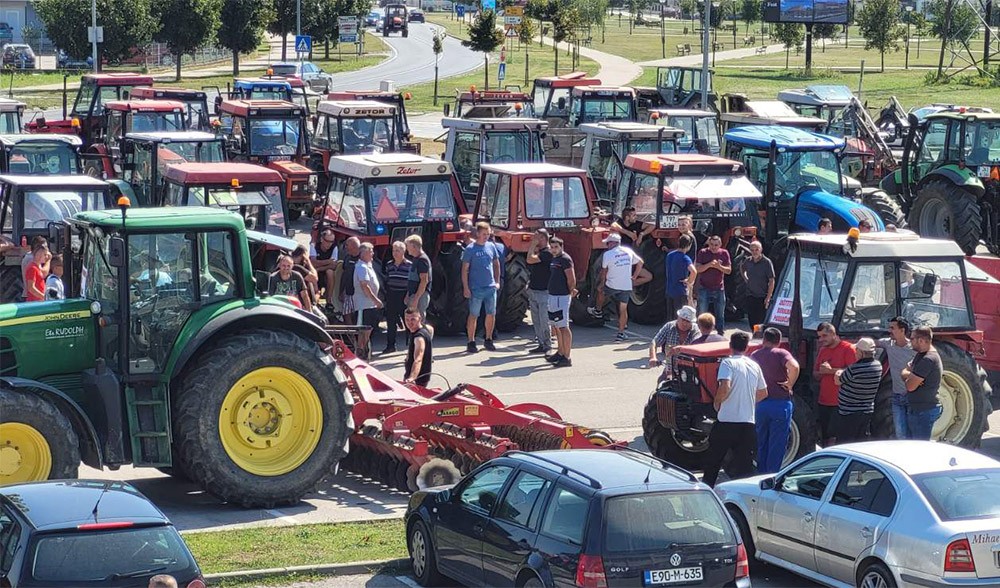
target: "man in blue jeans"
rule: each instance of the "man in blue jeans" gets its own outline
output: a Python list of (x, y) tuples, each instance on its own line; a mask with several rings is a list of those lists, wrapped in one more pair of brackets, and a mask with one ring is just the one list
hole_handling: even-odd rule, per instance
[(760, 474), (777, 472), (781, 467), (790, 430), (793, 414), (792, 391), (800, 372), (800, 366), (790, 352), (780, 347), (782, 334), (777, 328), (771, 327), (764, 330), (762, 347), (749, 356), (761, 367), (767, 387), (767, 396), (756, 405), (757, 465)]
[(716, 324), (719, 334), (723, 334), (725, 329), (725, 314), (726, 300), (724, 278), (732, 272), (731, 259), (728, 251), (722, 248), (721, 236), (713, 235), (708, 240), (708, 246), (698, 251), (695, 262), (695, 268), (698, 273), (698, 313), (709, 312), (715, 316)]
[(941, 416), (942, 408), (938, 399), (938, 390), (940, 386), (943, 370), (943, 365), (939, 355), (932, 345), (933, 336), (932, 329), (922, 326), (912, 329), (911, 346), (916, 353), (908, 367), (903, 370), (901, 375), (908, 391), (907, 424), (909, 439), (930, 440), (934, 423)]
[(898, 316), (890, 320), (888, 327), (889, 337), (879, 339), (876, 343), (877, 347), (882, 348), (887, 356), (889, 369), (889, 375), (892, 386), (892, 393), (891, 402), (896, 440), (908, 438), (907, 412), (908, 408), (908, 393), (906, 385), (902, 378), (902, 372), (913, 358), (915, 353), (908, 338), (909, 334), (909, 325), (904, 317)]
[(484, 348), (494, 352), (493, 334), (495, 323), (497, 292), (499, 285), (500, 267), (499, 254), (495, 245), (488, 241), (491, 229), (488, 223), (480, 222), (475, 227), (476, 234), (475, 241), (464, 250), (462, 256), (462, 279), (465, 298), (469, 299), (470, 313), (467, 322), (467, 332), (468, 338), (467, 353), (477, 353), (475, 338), (478, 316), (485, 311), (485, 337)]

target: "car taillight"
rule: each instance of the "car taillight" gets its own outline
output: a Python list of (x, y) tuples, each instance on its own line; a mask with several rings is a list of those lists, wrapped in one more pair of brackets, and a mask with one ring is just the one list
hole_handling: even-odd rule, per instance
[(200, 576), (187, 584), (187, 588), (207, 588), (204, 581)]
[(743, 543), (739, 543), (737, 557), (735, 578), (738, 579), (746, 577), (749, 577), (749, 562), (747, 553)]
[(967, 539), (960, 539), (950, 543), (946, 550), (944, 568), (944, 572), (975, 572), (975, 565), (970, 545)]
[(607, 588), (607, 583), (602, 558), (598, 555), (581, 555), (578, 563), (576, 577), (576, 585), (581, 588)]
[(135, 524), (132, 522), (109, 522), (105, 523), (87, 523), (78, 525), (77, 530), (105, 530), (118, 529), (131, 527)]

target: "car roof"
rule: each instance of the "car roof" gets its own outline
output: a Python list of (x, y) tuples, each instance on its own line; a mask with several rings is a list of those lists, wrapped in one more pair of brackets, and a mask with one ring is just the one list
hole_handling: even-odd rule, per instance
[(0, 500), (9, 508), (17, 512), (37, 530), (46, 531), (76, 529), (78, 525), (88, 523), (133, 522), (139, 524), (169, 524), (169, 519), (143, 495), (128, 483), (83, 479), (79, 480), (47, 481), (13, 485), (0, 488)]
[(104, 181), (84, 174), (64, 175), (27, 175), (8, 174), (0, 176), (0, 183), (41, 188), (66, 188), (71, 187), (94, 188), (105, 188), (109, 185)]
[(902, 440), (883, 441), (848, 444), (834, 447), (830, 451), (856, 455), (879, 461), (892, 466), (910, 476), (928, 473), (987, 468), (1000, 469), (1000, 462), (988, 456), (950, 444), (926, 441)]
[(550, 450), (527, 453), (523, 452), (509, 452), (505, 455), (517, 461), (566, 475), (570, 478), (597, 490), (619, 490), (652, 485), (666, 485), (688, 488), (697, 483), (697, 479), (687, 471), (675, 466), (667, 466), (656, 458), (638, 451), (626, 448), (618, 449), (595, 449)]
[[(877, 232), (861, 233), (856, 250), (848, 254), (854, 258), (940, 258), (958, 259), (964, 256), (960, 247), (952, 240), (924, 238), (910, 231), (900, 232)], [(840, 253), (847, 242), (847, 235), (842, 233), (821, 234), (794, 234), (794, 238), (807, 245), (815, 245), (822, 250), (831, 249)]]
[(844, 139), (812, 132), (800, 128), (774, 125), (753, 125), (734, 128), (725, 133), (725, 140), (762, 149), (769, 149), (772, 141), (776, 143), (776, 147), (791, 151), (829, 151), (843, 148), (846, 144)]

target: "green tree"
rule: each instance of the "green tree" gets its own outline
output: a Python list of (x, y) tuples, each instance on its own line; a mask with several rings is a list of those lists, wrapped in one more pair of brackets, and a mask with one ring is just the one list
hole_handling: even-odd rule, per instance
[(538, 20), (538, 29), (540, 36), (540, 44), (542, 44), (545, 28), (542, 22), (551, 19), (556, 7), (552, 0), (528, 0), (524, 12), (526, 18), (532, 18)]
[(800, 46), (804, 40), (804, 28), (801, 24), (787, 23), (779, 23), (775, 25), (775, 38), (784, 45), (786, 52), (786, 71), (789, 67), (789, 54), (791, 48)]
[(576, 39), (577, 31), (581, 25), (581, 16), (576, 6), (569, 4), (561, 4), (552, 17), (552, 26), (553, 30), (552, 34), (555, 59), (555, 71), (558, 76), (558, 59), (559, 55), (558, 44), (564, 41), (571, 45)]
[[(296, 4), (296, 0), (274, 0), (272, 19), (267, 28), (267, 32), (282, 37), (281, 61), (287, 61), (287, 40), (288, 34), (295, 31), (297, 22)], [(307, 13), (304, 9), (302, 12), (303, 17), (307, 17)]]
[(219, 47), (230, 50), (233, 55), (233, 77), (239, 76), (239, 60), (241, 54), (248, 54), (255, 51), (264, 39), (264, 31), (267, 25), (273, 18), (273, 5), (271, 0), (224, 0), (222, 7), (220, 24), (215, 41)]
[(526, 45), (530, 45), (532, 43), (533, 37), (536, 32), (534, 22), (531, 18), (525, 17), (522, 21), (518, 28), (518, 36), (519, 42)]
[(901, 8), (898, 0), (867, 0), (857, 14), (857, 20), (860, 34), (865, 38), (865, 50), (877, 50), (880, 54), (880, 71), (884, 71), (884, 56), (887, 51), (899, 51), (902, 46), (900, 42), (905, 36), (905, 28), (901, 23)]
[(741, 18), (746, 24), (746, 32), (749, 33), (749, 29), (752, 24), (761, 20), (763, 13), (762, 0), (743, 0), (741, 7)]
[(953, 2), (949, 27), (946, 16), (948, 0), (935, 0), (929, 5), (930, 30), (933, 35), (949, 43), (964, 43), (975, 32), (980, 23), (979, 17), (975, 10), (963, 2)]
[[(114, 64), (132, 56), (135, 48), (143, 48), (148, 46), (157, 27), (155, 21), (150, 12), (150, 0), (97, 0), (98, 25), (104, 27), (104, 42), (99, 45), (99, 63), (105, 59)], [(44, 25), (50, 40), (74, 58), (83, 58), (90, 54), (91, 45), (87, 39), (87, 28), (91, 21), (90, 0), (35, 0), (34, 7)]]
[[(175, 61), (177, 81), (181, 80), (182, 56), (187, 53), (191, 53), (214, 39), (220, 23), (222, 0), (157, 0), (153, 7), (154, 15), (158, 22), (158, 30), (154, 36), (155, 40), (166, 44)], [(176, 25), (183, 22), (183, 26)]]
[(468, 27), (469, 40), (462, 40), (462, 45), (475, 51), (484, 53), (484, 65), (485, 89), (489, 89), (489, 54), (501, 46), (504, 41), (504, 32), (497, 28), (497, 20), (495, 12), (488, 10), (479, 13)]
[(816, 23), (813, 27), (813, 36), (822, 40), (822, 48), (825, 53), (825, 42), (826, 40), (834, 37), (837, 33), (839, 28), (838, 25), (827, 23)]

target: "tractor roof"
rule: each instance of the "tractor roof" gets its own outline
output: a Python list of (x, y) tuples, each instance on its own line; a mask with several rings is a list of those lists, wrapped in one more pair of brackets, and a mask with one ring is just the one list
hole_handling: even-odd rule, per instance
[(545, 120), (529, 118), (476, 118), (468, 119), (447, 117), (440, 120), (443, 128), (453, 128), (461, 130), (490, 130), (507, 131), (532, 130), (545, 131), (550, 124)]
[(524, 176), (574, 176), (585, 175), (587, 172), (581, 169), (549, 163), (504, 163), (502, 164), (490, 164), (482, 165), (481, 169), (485, 171), (494, 171), (505, 175)]
[(572, 90), (572, 95), (576, 96), (585, 94), (603, 96), (626, 96), (635, 97), (635, 90), (629, 87), (617, 86), (585, 85), (574, 86)]
[(380, 178), (433, 176), (450, 175), (452, 170), (449, 162), (413, 154), (399, 153), (383, 153), (381, 154), (367, 154), (335, 156), (330, 158), (329, 171), (344, 176), (361, 178), (376, 177)]
[(8, 174), (0, 176), (0, 184), (7, 184), (22, 187), (44, 189), (54, 188), (65, 189), (104, 189), (110, 185), (103, 180), (82, 174), (66, 175), (24, 175)]
[(117, 72), (115, 73), (89, 74), (83, 75), (81, 81), (84, 83), (93, 83), (99, 86), (151, 86), (155, 83), (152, 76), (143, 74), (126, 72)]
[[(862, 233), (855, 251), (847, 254), (855, 258), (899, 258), (906, 259), (929, 258), (950, 258), (958, 260), (964, 257), (963, 250), (952, 240), (924, 238), (910, 231), (898, 231), (896, 232), (878, 232)], [(793, 236), (805, 246), (810, 246), (824, 250), (828, 249), (842, 255), (847, 241), (847, 234), (797, 234)]]
[(685, 130), (664, 125), (660, 126), (648, 124), (622, 121), (623, 122), (606, 122), (582, 124), (578, 128), (586, 134), (613, 140), (632, 139), (679, 139), (685, 135)]
[(121, 101), (117, 100), (105, 102), (105, 107), (110, 110), (128, 112), (178, 112), (184, 110), (184, 104), (180, 102), (171, 100), (133, 100)]
[(382, 100), (398, 100), (401, 96), (405, 98), (405, 95), (399, 92), (394, 92), (375, 90), (339, 90), (327, 94), (326, 98), (329, 100), (357, 100), (361, 99)]
[(528, 93), (502, 90), (478, 91), (474, 89), (468, 91), (458, 92), (458, 100), (463, 102), (486, 103), (501, 103), (521, 101), (532, 101), (531, 97)]
[(159, 86), (157, 87), (142, 87), (134, 88), (131, 92), (132, 98), (146, 100), (152, 99), (185, 100), (199, 100), (206, 99), (206, 92), (199, 90)]
[[(245, 219), (241, 216), (222, 208), (186, 206), (171, 207), (132, 208), (127, 211), (124, 223), (127, 230), (156, 230), (168, 227), (172, 230), (193, 230), (222, 228), (229, 229), (241, 234), (245, 234)], [(78, 213), (75, 218), (79, 222), (102, 226), (113, 230), (122, 227), (122, 213), (116, 209), (103, 210)]]
[(0, 99), (0, 112), (14, 112), (23, 111), (26, 107), (25, 103), (16, 100), (10, 99)]
[(950, 110), (937, 112), (926, 116), (924, 120), (941, 119), (947, 119), (973, 121), (979, 120), (990, 121), (1000, 120), (1000, 113), (978, 111), (978, 109), (974, 110), (966, 110), (962, 107), (957, 110)]
[(186, 185), (203, 185), (207, 184), (232, 185), (236, 180), (240, 183), (257, 183), (282, 184), (282, 175), (275, 170), (261, 166), (247, 163), (219, 162), (217, 163), (182, 163), (168, 166), (162, 176), (167, 180)]
[(0, 135), (0, 144), (6, 147), (22, 144), (31, 143), (38, 143), (42, 144), (49, 143), (62, 143), (77, 147), (82, 146), (82, 141), (80, 137), (76, 135), (62, 134), (9, 134), (5, 135)]
[(572, 73), (556, 76), (541, 77), (534, 80), (535, 86), (546, 86), (554, 88), (569, 88), (577, 86), (594, 85), (600, 85), (601, 81), (596, 78), (588, 78), (586, 72), (572, 72)]
[(796, 152), (815, 151), (830, 151), (843, 149), (845, 145), (845, 139), (812, 132), (799, 128), (774, 125), (752, 125), (731, 129), (725, 133), (725, 141), (762, 149), (769, 149), (773, 141), (779, 149)]
[(317, 109), (317, 113), (335, 116), (341, 116), (361, 118), (362, 117), (394, 117), (396, 109), (395, 106), (382, 102), (370, 100), (350, 100), (340, 101), (324, 100), (319, 102)]
[(184, 142), (205, 142), (217, 140), (223, 140), (216, 134), (200, 131), (157, 131), (159, 132), (126, 133), (125, 138), (140, 142), (159, 143)]
[(221, 105), (222, 112), (242, 116), (247, 116), (267, 113), (272, 114), (292, 116), (303, 116), (305, 112), (303, 108), (293, 103), (279, 100), (247, 100), (239, 99), (237, 100), (224, 100)]
[(684, 109), (668, 108), (666, 109), (650, 109), (649, 111), (650, 115), (657, 112), (660, 116), (675, 117), (711, 117), (715, 118), (718, 115), (714, 112), (697, 109)]
[(627, 156), (624, 164), (626, 168), (646, 173), (669, 176), (680, 175), (744, 175), (744, 166), (740, 162), (713, 156), (691, 153), (681, 154), (631, 154)]
[(282, 88), (290, 91), (292, 86), (289, 79), (283, 78), (263, 79), (264, 78), (238, 79), (234, 79), (234, 87), (243, 90), (252, 90), (256, 88), (271, 90), (277, 88)]
[(792, 89), (780, 91), (777, 96), (779, 100), (792, 104), (819, 106), (829, 106), (840, 107), (848, 105), (854, 97), (849, 87), (844, 85), (810, 85), (803, 89)]
[(826, 125), (826, 119), (801, 115), (796, 112), (787, 104), (778, 100), (764, 100), (760, 101), (744, 101), (743, 106), (744, 110), (737, 112), (728, 112), (721, 115), (724, 120), (737, 121), (747, 121), (753, 125), (753, 121), (768, 121), (772, 124), (813, 128), (817, 128)]

